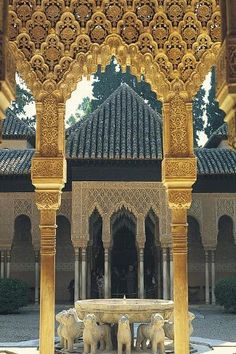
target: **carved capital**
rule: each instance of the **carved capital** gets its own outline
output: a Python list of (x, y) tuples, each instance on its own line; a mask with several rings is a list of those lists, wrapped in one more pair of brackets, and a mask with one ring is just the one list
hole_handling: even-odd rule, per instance
[(169, 189), (168, 192), (168, 197), (169, 207), (172, 209), (189, 209), (191, 205), (192, 200), (192, 196), (191, 189)]
[(164, 183), (167, 187), (175, 186), (175, 187), (179, 186), (186, 187), (191, 187), (195, 180), (196, 180), (197, 172), (197, 162), (196, 158), (192, 157), (187, 157), (185, 158), (165, 158), (162, 163), (162, 167)]
[(56, 190), (42, 191), (43, 190), (37, 191), (36, 189), (36, 204), (39, 210), (55, 210), (59, 209), (61, 201), (61, 191)]
[(31, 175), (33, 180), (38, 179), (45, 178), (49, 179), (53, 178), (53, 179), (57, 178), (64, 181), (66, 163), (64, 158), (62, 157), (47, 158), (45, 157), (35, 157), (32, 162), (32, 173)]

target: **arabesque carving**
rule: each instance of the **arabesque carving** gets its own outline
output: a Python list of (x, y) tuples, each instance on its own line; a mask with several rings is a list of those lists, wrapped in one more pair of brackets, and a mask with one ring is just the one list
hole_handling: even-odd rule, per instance
[[(46, 91), (44, 84), (48, 79), (55, 84), (55, 92), (58, 88), (65, 100), (69, 96), (75, 87), (77, 80), (84, 75), (90, 75), (95, 72), (100, 63), (103, 67), (108, 64), (112, 55), (116, 56), (122, 67), (131, 66), (131, 71), (137, 76), (144, 74), (154, 91), (158, 92), (159, 96), (166, 97), (173, 88), (173, 84), (176, 78), (182, 82), (183, 89), (187, 91), (191, 97), (198, 89), (204, 76), (215, 61), (221, 39), (220, 26), (221, 26), (219, 5), (216, 0), (193, 1), (179, 0), (172, 1), (144, 0), (112, 0), (98, 1), (70, 0), (50, 1), (46, 0), (36, 1), (25, 0), (21, 2), (10, 1), (9, 14), (9, 35), (18, 67), (35, 96), (41, 91)], [(83, 65), (90, 62), (90, 65)]]

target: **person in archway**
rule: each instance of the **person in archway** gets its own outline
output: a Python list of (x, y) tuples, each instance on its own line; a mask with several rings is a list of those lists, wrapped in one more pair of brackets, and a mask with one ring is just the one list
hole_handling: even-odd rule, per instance
[(136, 276), (135, 272), (134, 267), (133, 265), (129, 265), (128, 270), (126, 277), (127, 290), (127, 294), (129, 298), (134, 298), (136, 293)]

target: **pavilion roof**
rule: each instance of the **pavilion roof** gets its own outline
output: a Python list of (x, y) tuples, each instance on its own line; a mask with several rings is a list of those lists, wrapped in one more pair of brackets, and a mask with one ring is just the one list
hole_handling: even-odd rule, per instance
[(28, 124), (18, 118), (9, 110), (6, 118), (3, 122), (2, 131), (2, 138), (5, 139), (13, 139), (20, 140), (22, 139), (31, 140), (35, 138), (35, 129), (28, 126)]
[(214, 148), (218, 147), (222, 140), (227, 140), (228, 138), (228, 128), (227, 123), (223, 123), (217, 130), (215, 130), (208, 140), (204, 146), (206, 148)]
[[(198, 148), (194, 150), (198, 160), (197, 161), (198, 175), (236, 175), (236, 152), (232, 150), (228, 149), (220, 149), (214, 148), (210, 149), (204, 148)], [(33, 149), (20, 150), (16, 150), (0, 149), (0, 175), (4, 176), (11, 175), (30, 175), (31, 161), (34, 153)]]
[(67, 140), (66, 150), (68, 158), (78, 159), (162, 159), (162, 125), (161, 116), (156, 112), (132, 89), (128, 85), (124, 84), (117, 89), (86, 119), (81, 124), (76, 126), (74, 130), (70, 128), (70, 134)]

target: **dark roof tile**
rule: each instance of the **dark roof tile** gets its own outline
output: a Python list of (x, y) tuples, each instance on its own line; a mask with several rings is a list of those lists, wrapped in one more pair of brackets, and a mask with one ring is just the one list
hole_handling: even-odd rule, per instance
[(3, 121), (2, 131), (2, 135), (3, 139), (31, 139), (35, 137), (35, 130), (27, 125), (27, 124), (20, 119), (15, 116), (9, 110), (8, 113), (6, 117)]

